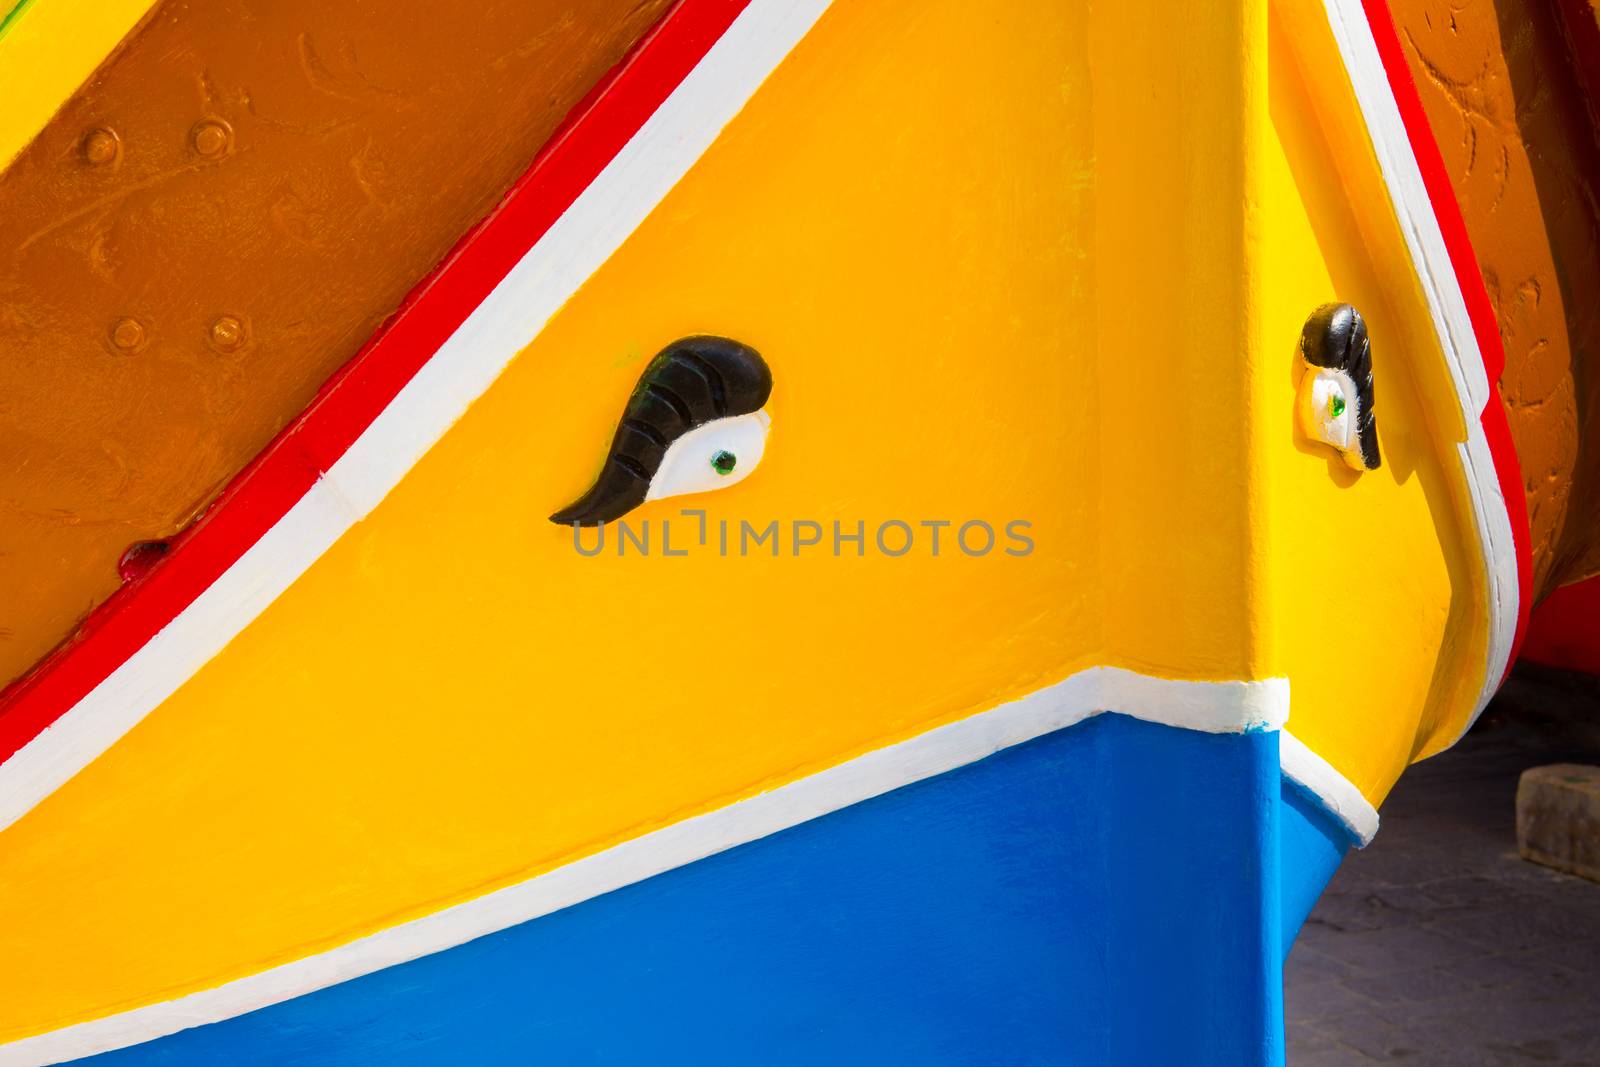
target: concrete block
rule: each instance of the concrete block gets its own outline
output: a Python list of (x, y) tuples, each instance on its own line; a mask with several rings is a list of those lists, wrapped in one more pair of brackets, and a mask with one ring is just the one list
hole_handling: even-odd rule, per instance
[(1527, 769), (1520, 777), (1516, 802), (1518, 847), (1522, 858), (1600, 882), (1600, 767), (1571, 764), (1557, 764)]

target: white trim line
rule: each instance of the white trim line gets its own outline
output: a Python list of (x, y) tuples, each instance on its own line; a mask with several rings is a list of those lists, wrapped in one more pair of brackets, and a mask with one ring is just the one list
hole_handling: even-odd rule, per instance
[(0, 830), (14, 822), (110, 747), (196, 673), (385, 497), (666, 196), (827, 8), (829, 0), (754, 0), (593, 181), (322, 477), (267, 533), (165, 627), (74, 706), (0, 765)]
[(1468, 439), (1456, 445), (1471, 497), (1473, 519), (1484, 562), (1488, 591), (1488, 644), (1485, 677), (1474, 709), (1462, 733), (1474, 723), (1498, 688), (1509, 663), (1519, 612), (1520, 589), (1514, 533), (1482, 422), (1490, 388), (1470, 315), (1361, 0), (1325, 0), (1327, 15), (1426, 298), (1463, 413)]
[(1379, 812), (1355, 786), (1327, 761), (1285, 730), (1280, 733), (1280, 763), (1284, 776), (1312, 793), (1329, 813), (1339, 820), (1356, 840), (1358, 847), (1364, 848), (1373, 839), (1379, 828)]
[(1201, 682), (1160, 679), (1110, 667), (1093, 667), (1022, 698), (860, 756), (785, 785), (643, 835), (524, 881), (309, 957), (203, 991), (0, 1045), (0, 1067), (27, 1067), (70, 1060), (153, 1040), (188, 1028), (227, 1019), (465, 943), (959, 767), (1083, 721), (1108, 709), (1169, 726), (1213, 733), (1280, 729), (1288, 715), (1288, 680)]

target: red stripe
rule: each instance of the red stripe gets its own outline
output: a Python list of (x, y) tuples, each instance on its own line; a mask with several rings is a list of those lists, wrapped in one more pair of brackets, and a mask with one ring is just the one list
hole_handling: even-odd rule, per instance
[(9, 757), (68, 710), (153, 637), (217, 579), (313, 486), (619, 151), (729, 27), (750, 0), (680, 0), (572, 112), (495, 210), (467, 234), (366, 344), (321, 390), (306, 410), (237, 475), (205, 515), (175, 540), (172, 550), (144, 576), (125, 585), (90, 615), (82, 627), (29, 673), (0, 692), (0, 761)]
[(1509, 662), (1514, 662), (1524, 637), (1532, 599), (1531, 538), (1520, 466), (1498, 386), (1506, 361), (1496, 318), (1445, 164), (1429, 124), (1386, 0), (1361, 0), (1445, 244), (1476, 335), (1489, 386), (1488, 400), (1479, 416), (1494, 462), (1496, 475), (1513, 532), (1519, 587), (1518, 618)]
[(1532, 615), (1524, 655), (1528, 661), (1568, 670), (1574, 670), (1600, 676), (1600, 627), (1595, 624), (1600, 618), (1600, 575), (1555, 589), (1542, 601)]

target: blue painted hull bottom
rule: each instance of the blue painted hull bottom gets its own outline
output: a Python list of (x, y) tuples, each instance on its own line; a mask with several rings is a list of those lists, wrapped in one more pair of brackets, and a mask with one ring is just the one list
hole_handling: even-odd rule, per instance
[(93, 1058), (107, 1064), (960, 1064), (1281, 1065), (1284, 949), (1348, 842), (1316, 804), (1281, 783), (1277, 734), (1211, 735), (1105, 715), (946, 773), (468, 944), (248, 1014)]
[(1295, 939), (1315, 904), (1355, 841), (1354, 836), (1335, 819), (1311, 792), (1285, 778), (1283, 783), (1279, 819), (1279, 838), (1282, 932), (1282, 956), (1287, 958)]

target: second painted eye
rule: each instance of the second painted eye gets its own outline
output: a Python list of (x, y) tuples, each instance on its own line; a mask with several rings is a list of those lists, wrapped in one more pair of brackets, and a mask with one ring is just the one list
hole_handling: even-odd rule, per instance
[(1299, 354), (1303, 369), (1296, 404), (1297, 420), (1306, 436), (1337, 448), (1348, 466), (1357, 471), (1374, 470), (1381, 464), (1373, 412), (1374, 389), (1371, 344), (1364, 319), (1353, 306), (1343, 303), (1330, 303), (1317, 308), (1307, 319), (1300, 335)]
[(718, 450), (712, 457), (710, 462), (712, 468), (717, 474), (725, 476), (732, 473), (737, 464), (737, 458), (732, 452), (725, 450)]

